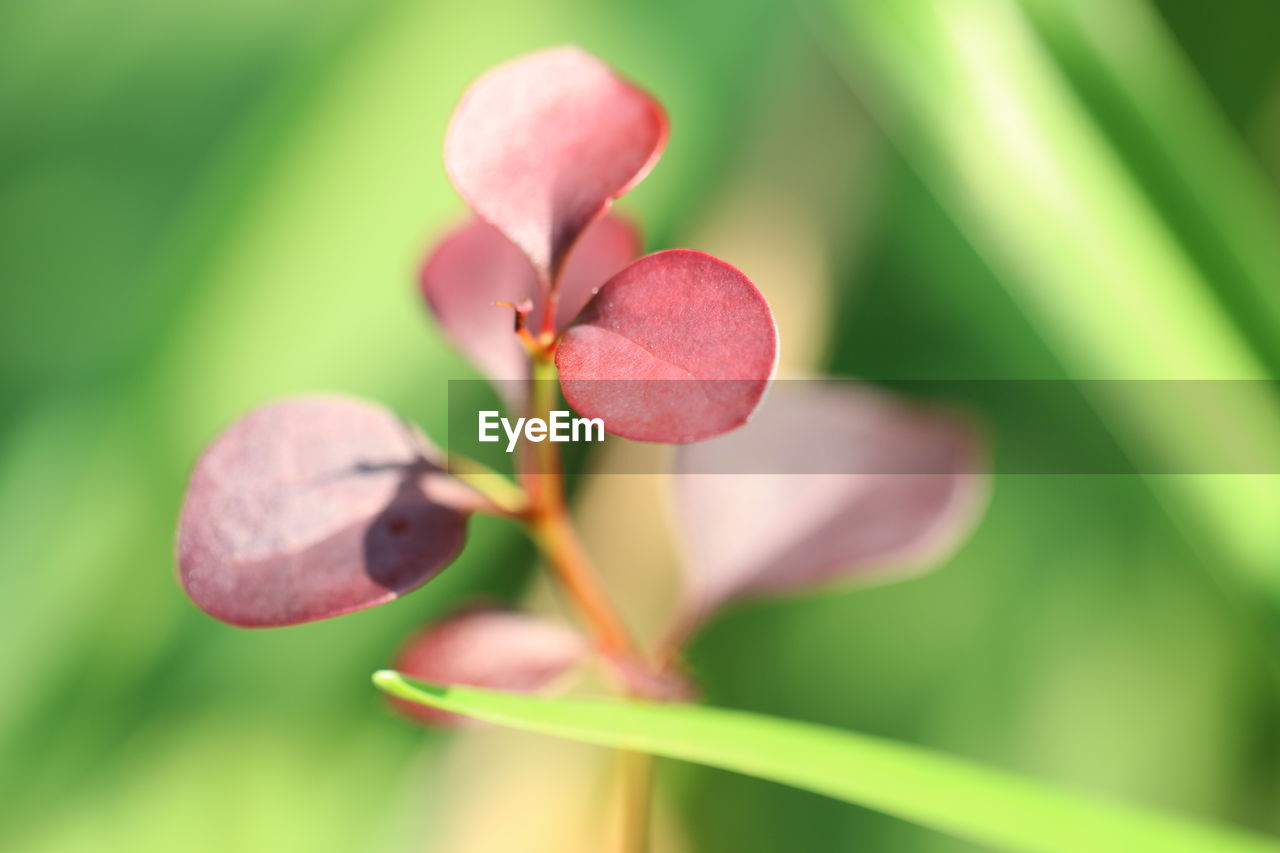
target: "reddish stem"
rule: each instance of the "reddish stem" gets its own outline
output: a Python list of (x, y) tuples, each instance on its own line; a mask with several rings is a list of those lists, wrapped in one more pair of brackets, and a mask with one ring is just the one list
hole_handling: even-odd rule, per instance
[[(557, 445), (547, 440), (523, 449), (521, 477), (529, 500), (525, 518), (531, 535), (547, 563), (588, 624), (603, 654), (610, 660), (627, 695), (640, 696), (645, 691), (629, 673), (632, 665), (650, 666), (603, 587), (575, 531), (568, 513), (561, 459)], [(649, 835), (652, 757), (639, 753), (622, 752), (622, 783), (619, 789), (621, 848), (626, 853), (645, 853), (649, 848)], [(546, 323), (537, 348), (531, 348), (532, 376), (528, 407), (530, 416), (546, 419), (558, 399), (558, 383), (554, 359), (555, 337), (553, 321)], [(554, 290), (545, 308), (547, 319), (555, 314)]]
[[(532, 445), (521, 476), (530, 499), (526, 519), (532, 537), (552, 570), (580, 611), (596, 638), (602, 651), (609, 657), (635, 659), (640, 657), (639, 649), (618, 612), (602, 587), (569, 517), (564, 488), (563, 471), (558, 447), (552, 442), (546, 441)], [(547, 419), (556, 399), (555, 366), (552, 358), (553, 344), (534, 352), (529, 411), (531, 417)]]

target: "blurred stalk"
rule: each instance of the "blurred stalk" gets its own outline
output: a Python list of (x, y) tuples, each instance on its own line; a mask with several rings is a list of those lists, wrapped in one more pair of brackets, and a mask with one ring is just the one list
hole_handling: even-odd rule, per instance
[(652, 806), (654, 757), (644, 752), (621, 751), (619, 757), (621, 781), (620, 788), (621, 803), (619, 853), (648, 853), (651, 849), (651, 835), (650, 831)]
[[(1006, 1), (910, 0), (895, 3), (836, 0), (843, 38), (853, 49), (836, 52), (856, 65), (854, 78), (953, 218), (1077, 379), (1186, 380), (1259, 380), (1269, 375), (1195, 265), (1106, 140), (1018, 9)], [(1280, 407), (1269, 385), (1240, 383), (1224, 398), (1229, 409), (1176, 407), (1136, 394), (1094, 393), (1093, 401), (1142, 470), (1186, 471), (1231, 469), (1218, 453), (1255, 460), (1259, 470), (1280, 470)], [(1206, 556), (1280, 605), (1280, 490), (1269, 476), (1168, 475), (1148, 478), (1165, 506), (1192, 534)], [(1234, 446), (1220, 448), (1227, 424)]]

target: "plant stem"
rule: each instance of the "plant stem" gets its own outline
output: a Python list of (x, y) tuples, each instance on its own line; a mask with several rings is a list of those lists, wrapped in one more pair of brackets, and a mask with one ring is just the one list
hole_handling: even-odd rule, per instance
[[(605, 654), (614, 657), (636, 658), (640, 652), (621, 617), (602, 587), (573, 527), (567, 510), (560, 453), (554, 442), (544, 441), (533, 444), (521, 475), (529, 500), (526, 518), (530, 534), (543, 556), (582, 614)], [(529, 406), (530, 416), (546, 420), (557, 399), (557, 390), (555, 366), (548, 348), (534, 354)]]
[(620, 792), (622, 800), (621, 804), (620, 841), (618, 848), (621, 853), (648, 853), (650, 845), (651, 807), (654, 757), (647, 753), (630, 751), (619, 752), (621, 780)]
[[(549, 440), (522, 447), (521, 476), (528, 502), (524, 517), (533, 541), (589, 626), (604, 656), (619, 664), (645, 663), (640, 649), (602, 585), (578, 537), (568, 513), (561, 458), (557, 445)], [(621, 785), (620, 853), (647, 853), (649, 847), (650, 808), (653, 758), (645, 753), (626, 751), (620, 753)], [(558, 401), (558, 383), (554, 358), (554, 339), (544, 333), (541, 347), (532, 351), (532, 378), (529, 394), (529, 417), (549, 420), (549, 413)], [(621, 678), (628, 692), (634, 695), (635, 687), (629, 678)], [(548, 316), (554, 313), (554, 299), (546, 309)]]
[(522, 517), (528, 510), (528, 497), (522, 489), (505, 476), (470, 458), (450, 453), (448, 460), (448, 471), (454, 478), (466, 484), (492, 502), (494, 509), (507, 516)]

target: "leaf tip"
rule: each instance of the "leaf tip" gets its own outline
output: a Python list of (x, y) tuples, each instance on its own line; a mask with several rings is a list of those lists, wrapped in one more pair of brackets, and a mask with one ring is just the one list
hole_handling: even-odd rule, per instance
[(398, 672), (388, 669), (382, 669), (372, 673), (371, 680), (375, 687), (388, 693), (399, 694), (406, 685), (404, 679)]
[(418, 705), (433, 707), (440, 705), (439, 700), (446, 698), (450, 688), (444, 686), (411, 679), (399, 671), (391, 669), (379, 669), (372, 674), (371, 680), (375, 687), (393, 697)]

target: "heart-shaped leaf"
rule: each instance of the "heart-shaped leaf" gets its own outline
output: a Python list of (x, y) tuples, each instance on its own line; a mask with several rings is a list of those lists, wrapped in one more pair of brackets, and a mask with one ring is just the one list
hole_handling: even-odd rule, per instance
[(969, 529), (985, 494), (982, 445), (971, 423), (958, 415), (909, 405), (870, 388), (848, 382), (780, 382), (750, 424), (735, 433), (678, 451), (674, 482), (678, 517), (688, 561), (687, 597), (678, 632), (688, 631), (714, 609), (731, 599), (808, 589), (842, 580), (922, 568), (943, 559)]
[(517, 58), (484, 74), (466, 91), (453, 116), (445, 140), (445, 166), (454, 186), (476, 213), (496, 227), (525, 252), (544, 282), (554, 281), (569, 250), (587, 226), (646, 174), (659, 157), (667, 136), (667, 121), (660, 104), (594, 57), (575, 47), (560, 47)]
[[(485, 687), (518, 692), (533, 692), (547, 685), (585, 657), (590, 648), (582, 636), (563, 626), (520, 612), (478, 608), (461, 612), (414, 635), (397, 656), (396, 669), (413, 677), (438, 683)], [(435, 725), (455, 724), (466, 719), (457, 715), (396, 698), (396, 706), (411, 717)]]
[[(437, 244), (420, 271), (420, 291), (449, 341), (488, 377), (497, 380), (523, 380), (529, 377), (528, 353), (513, 331), (513, 309), (496, 303), (516, 305), (527, 299), (534, 305), (527, 321), (533, 331), (540, 330), (546, 302), (531, 264), (524, 254), (495, 228), (481, 220), (473, 220), (447, 233)], [(638, 229), (612, 213), (592, 224), (574, 247), (566, 262), (559, 291), (555, 329), (562, 329), (577, 315), (603, 283), (633, 260), (642, 248)]]
[(181, 582), (193, 602), (222, 621), (253, 627), (288, 625), (332, 617), (389, 601), (429, 580), (455, 558), (465, 539), (466, 513), (440, 502), (441, 487), (451, 484), (423, 454), (431, 452), (425, 438), (382, 407), (340, 396), (306, 396), (268, 404), (237, 421), (211, 444), (197, 462), (189, 484), (179, 523), (178, 558)]
[(603, 418), (606, 430), (630, 439), (674, 443), (699, 441), (742, 426), (762, 399), (777, 360), (777, 335), (771, 311), (757, 287), (737, 269), (709, 255), (689, 250), (668, 250), (641, 258), (610, 279), (566, 332), (555, 355), (566, 399), (583, 415)]

